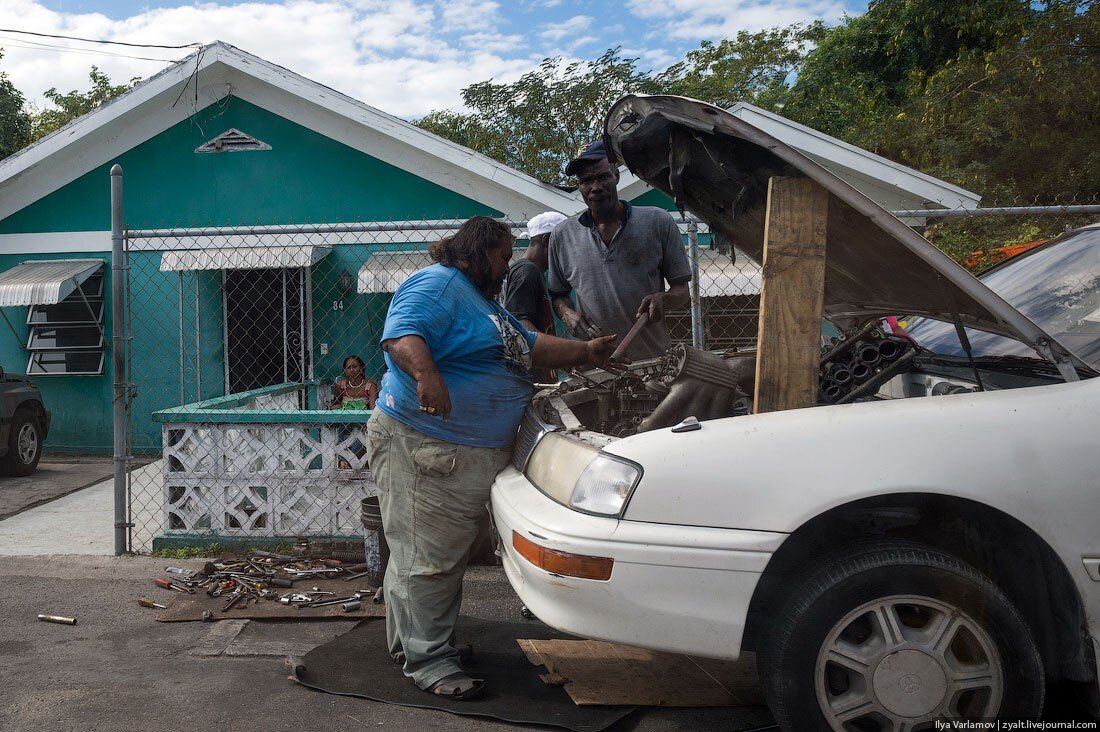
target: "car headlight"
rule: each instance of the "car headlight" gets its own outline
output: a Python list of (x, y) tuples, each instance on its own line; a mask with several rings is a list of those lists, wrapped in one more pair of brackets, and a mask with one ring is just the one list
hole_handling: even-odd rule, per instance
[(620, 515), (627, 499), (642, 474), (641, 467), (625, 459), (610, 455), (579, 441), (557, 433), (549, 433), (540, 440), (532, 453), (525, 472), (529, 480), (541, 491), (556, 502), (584, 512), (612, 516)]

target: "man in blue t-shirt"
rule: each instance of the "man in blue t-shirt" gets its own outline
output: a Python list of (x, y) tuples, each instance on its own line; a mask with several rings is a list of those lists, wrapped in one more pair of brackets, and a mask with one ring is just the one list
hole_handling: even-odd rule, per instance
[(511, 258), (514, 239), (507, 225), (483, 216), (466, 221), (455, 234), (430, 247), (434, 264), (416, 273), (396, 290), (381, 337), (387, 366), (376, 408), (368, 425), (369, 464), (378, 487), (385, 534), (391, 552), (384, 583), (389, 652), (418, 687), (435, 694), (463, 700), (483, 691), (483, 681), (469, 677), (462, 669), (454, 637), (465, 564), (483, 518), (494, 476), (507, 464), (522, 415), (532, 395), (530, 369), (566, 367), (584, 363), (606, 364), (616, 334), (582, 343), (530, 331), (496, 302)]

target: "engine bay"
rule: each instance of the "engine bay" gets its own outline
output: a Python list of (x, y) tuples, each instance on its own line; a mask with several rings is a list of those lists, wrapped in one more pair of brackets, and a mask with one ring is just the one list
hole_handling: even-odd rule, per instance
[[(596, 369), (578, 372), (537, 394), (533, 405), (540, 419), (596, 443), (680, 424), (692, 417), (701, 421), (751, 414), (756, 362), (754, 350), (713, 352), (676, 344), (661, 357), (635, 362), (615, 371)], [(883, 332), (877, 320), (868, 325), (827, 343), (821, 351), (817, 405), (831, 405), (1025, 387), (1062, 381), (1056, 367), (1039, 359), (1008, 357), (969, 359), (936, 354), (921, 347), (908, 336)]]

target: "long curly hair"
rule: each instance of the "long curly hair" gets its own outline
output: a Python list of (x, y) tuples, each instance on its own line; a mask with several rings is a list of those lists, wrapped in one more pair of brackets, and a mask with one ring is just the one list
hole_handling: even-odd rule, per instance
[(428, 251), (432, 260), (445, 265), (462, 269), (476, 286), (483, 291), (488, 290), (491, 284), (490, 252), (514, 240), (510, 227), (504, 223), (485, 216), (475, 216), (463, 223), (455, 234), (431, 245)]

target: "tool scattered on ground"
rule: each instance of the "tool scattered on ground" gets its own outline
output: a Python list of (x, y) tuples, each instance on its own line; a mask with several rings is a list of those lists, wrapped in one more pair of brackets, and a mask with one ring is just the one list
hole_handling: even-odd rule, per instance
[(181, 586), (169, 580), (161, 578), (156, 578), (154, 581), (155, 585), (161, 588), (174, 590), (188, 594), (194, 594), (195, 590), (192, 588)]
[[(345, 612), (360, 608), (362, 598), (373, 596), (373, 603), (381, 602), (381, 590), (374, 588), (361, 589), (351, 596), (337, 598), (333, 592), (321, 591), (316, 587), (309, 591), (292, 591), (280, 595), (278, 589), (292, 589), (296, 581), (309, 578), (356, 580), (370, 573), (366, 563), (343, 563), (339, 560), (326, 557), (296, 556), (254, 550), (247, 557), (206, 563), (200, 572), (178, 567), (165, 567), (164, 571), (172, 577), (153, 580), (157, 587), (193, 595), (200, 588), (210, 597), (226, 598), (218, 612), (228, 614), (249, 604), (267, 600), (307, 608), (343, 604)], [(144, 607), (167, 608), (149, 598), (143, 597), (138, 601)], [(213, 619), (213, 614), (206, 610), (203, 620)], [(308, 555), (309, 551), (301, 551), (297, 545), (295, 551)]]
[(197, 574), (195, 571), (183, 568), (169, 566), (164, 568), (165, 573), (180, 575), (186, 579), (191, 580)]
[(39, 621), (59, 624), (71, 625), (75, 625), (77, 621), (75, 618), (45, 614), (38, 614), (37, 617)]

